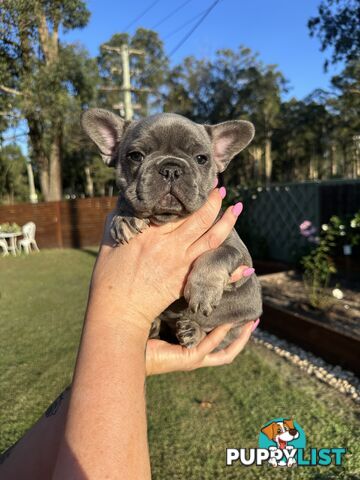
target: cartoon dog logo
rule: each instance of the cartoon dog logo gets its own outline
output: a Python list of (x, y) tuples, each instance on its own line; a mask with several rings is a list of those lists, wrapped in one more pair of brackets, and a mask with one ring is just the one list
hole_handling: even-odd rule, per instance
[(276, 444), (276, 446), (269, 446), (269, 450), (273, 452), (277, 450), (283, 451), (282, 457), (279, 461), (277, 456), (273, 456), (269, 459), (269, 463), (274, 467), (283, 466), (291, 467), (297, 464), (294, 457), (292, 457), (287, 454), (283, 455), (285, 450), (290, 453), (294, 447), (287, 444), (290, 442), (298, 438), (299, 438), (299, 431), (295, 428), (293, 418), (288, 419), (284, 419), (281, 421), (274, 421), (261, 429), (261, 432), (265, 434), (268, 439)]

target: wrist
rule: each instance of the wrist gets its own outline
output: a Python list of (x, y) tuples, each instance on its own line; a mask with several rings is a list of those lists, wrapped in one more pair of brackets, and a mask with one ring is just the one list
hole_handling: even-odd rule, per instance
[(149, 318), (140, 311), (132, 306), (124, 299), (117, 297), (107, 298), (99, 292), (92, 292), (90, 294), (85, 320), (87, 322), (95, 321), (114, 330), (115, 334), (118, 331), (122, 333), (126, 332), (131, 335), (139, 338), (143, 338), (147, 339), (153, 319)]

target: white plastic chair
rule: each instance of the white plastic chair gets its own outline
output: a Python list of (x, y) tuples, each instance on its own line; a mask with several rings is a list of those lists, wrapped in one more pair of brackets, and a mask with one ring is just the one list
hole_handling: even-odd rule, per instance
[(38, 253), (39, 249), (35, 239), (36, 226), (34, 222), (29, 222), (22, 226), (22, 233), (24, 238), (18, 241), (18, 247), (19, 251), (21, 251), (21, 247), (23, 247), (26, 254), (30, 253), (32, 246)]
[(8, 245), (6, 240), (4, 239), (0, 239), (0, 248), (4, 249), (3, 250), (3, 256), (5, 256), (9, 254), (8, 249)]

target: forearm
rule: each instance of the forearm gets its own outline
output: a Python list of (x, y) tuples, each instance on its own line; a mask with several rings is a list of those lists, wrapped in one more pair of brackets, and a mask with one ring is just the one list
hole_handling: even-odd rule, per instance
[(42, 480), (48, 480), (51, 478), (58, 453), (60, 442), (63, 436), (69, 401), (70, 393), (70, 389), (68, 388), (60, 394), (48, 408), (44, 414), (25, 434), (18, 442), (7, 450), (0, 458), (0, 478), (3, 480), (25, 480), (31, 478)]
[(145, 349), (148, 332), (142, 326), (142, 319), (129, 318), (130, 313), (120, 308), (121, 302), (108, 302), (100, 296), (91, 297), (85, 321), (73, 382), (70, 402), (64, 436), (59, 452), (53, 479), (74, 478), (100, 479), (109, 478), (145, 479), (151, 478), (147, 440), (145, 400)]

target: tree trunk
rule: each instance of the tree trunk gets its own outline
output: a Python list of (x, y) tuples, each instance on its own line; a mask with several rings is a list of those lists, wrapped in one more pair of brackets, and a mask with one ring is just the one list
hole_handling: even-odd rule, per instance
[(272, 161), (271, 150), (272, 144), (270, 136), (268, 136), (265, 141), (265, 172), (266, 184), (268, 184), (271, 182), (272, 172)]
[(48, 169), (44, 166), (40, 166), (40, 173), (39, 177), (40, 181), (40, 186), (44, 201), (49, 201), (49, 174)]
[(315, 156), (311, 156), (310, 159), (309, 175), (309, 179), (312, 180), (318, 179), (317, 160)]
[(93, 180), (91, 174), (90, 168), (88, 165), (84, 167), (86, 182), (85, 190), (87, 196), (92, 197), (94, 196), (94, 185)]
[(337, 154), (336, 146), (337, 145), (332, 144), (331, 147), (331, 175), (332, 177), (336, 177), (338, 174)]
[(62, 192), (61, 169), (61, 134), (57, 133), (51, 145), (50, 153), (49, 166), (49, 188), (48, 201), (60, 201), (62, 198)]

